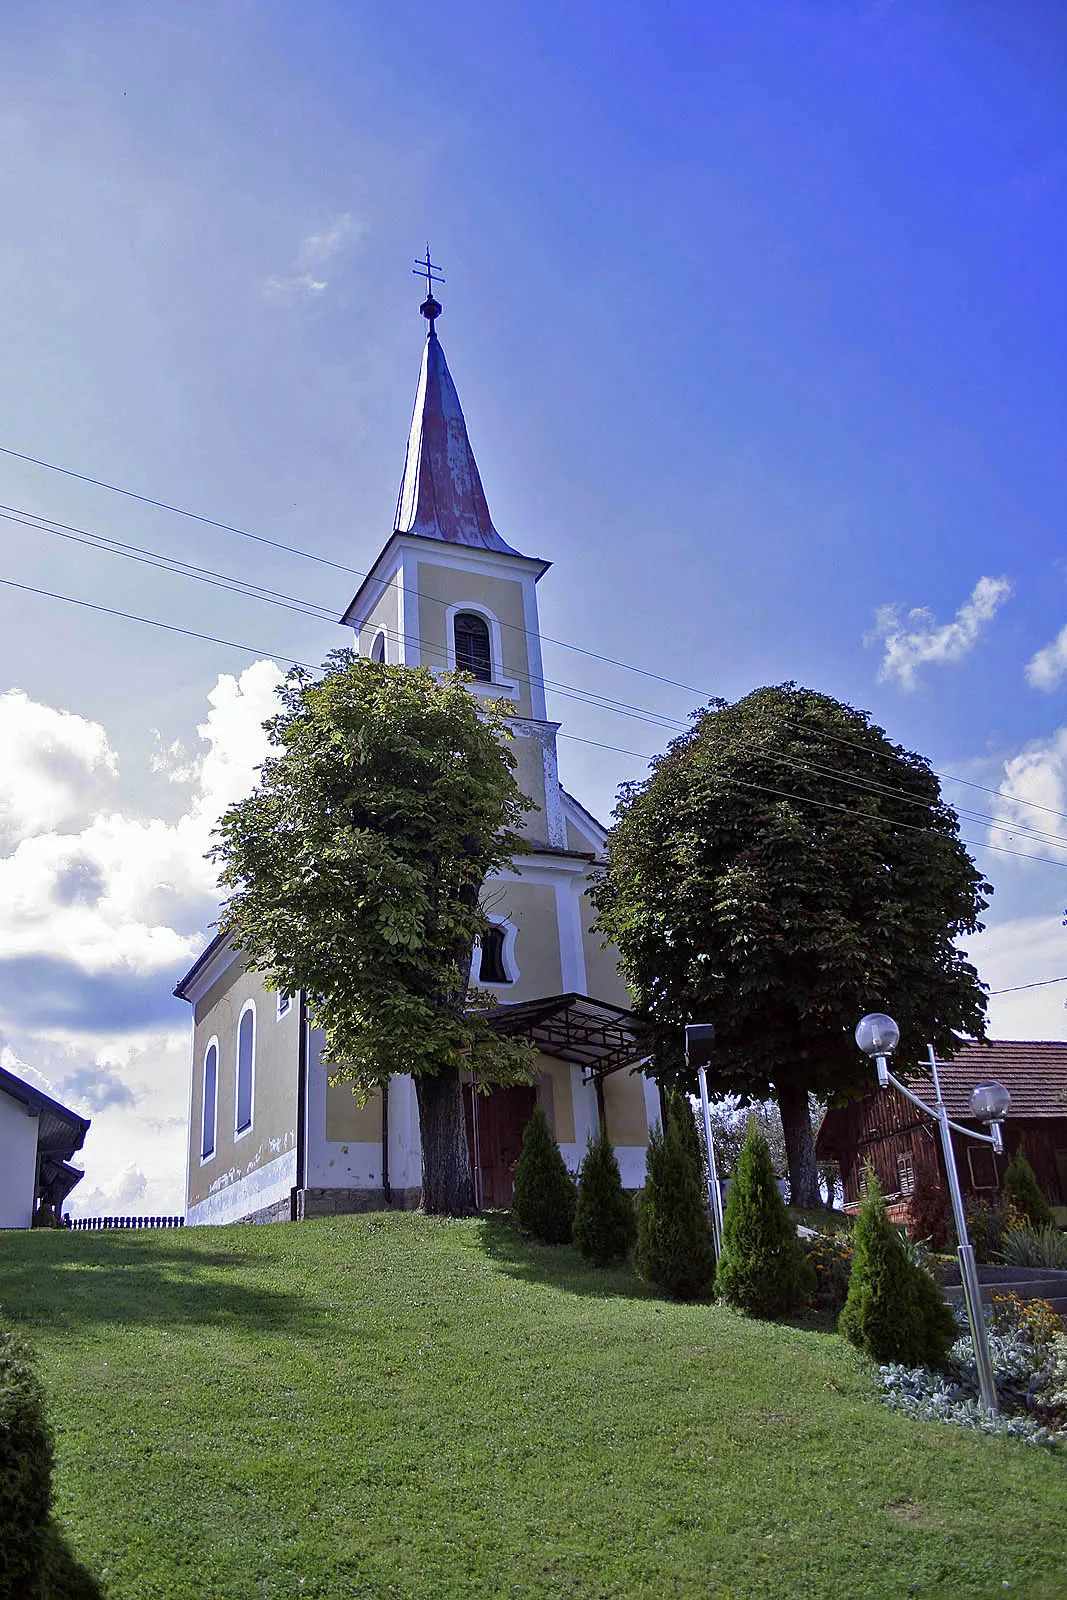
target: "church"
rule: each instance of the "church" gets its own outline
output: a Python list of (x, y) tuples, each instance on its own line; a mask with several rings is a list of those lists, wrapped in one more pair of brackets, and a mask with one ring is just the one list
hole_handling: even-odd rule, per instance
[[(559, 784), (555, 723), (548, 718), (541, 658), (536, 586), (551, 564), (512, 549), (493, 524), (458, 397), (435, 327), (442, 310), (434, 296), (427, 253), (426, 339), (393, 531), (340, 621), (353, 630), (357, 652), (373, 660), (469, 673), (472, 695), (512, 702), (518, 781), (535, 806), (523, 826), (531, 850), (485, 887), (489, 929), (473, 952), (471, 980), (496, 996), (493, 1027), (531, 1042), (538, 1052), (533, 1084), (464, 1095), (476, 1198), (482, 1207), (507, 1206), (524, 1129), (536, 1103), (543, 1107), (569, 1169), (577, 1172), (591, 1131), (605, 1124), (628, 1188), (643, 1185), (648, 1126), (660, 1116), (657, 1087), (641, 1070), (649, 1049), (611, 950), (591, 930), (590, 876), (604, 849), (606, 830)], [(279, 1221), (362, 1210), (419, 1205), (421, 1154), (415, 1085), (401, 1073), (362, 1105), (348, 1084), (332, 1085), (321, 1059), (322, 1036), (310, 1027), (303, 995), (269, 992), (224, 931), (211, 942), (173, 991), (194, 1008), (186, 1206), (189, 1225)]]

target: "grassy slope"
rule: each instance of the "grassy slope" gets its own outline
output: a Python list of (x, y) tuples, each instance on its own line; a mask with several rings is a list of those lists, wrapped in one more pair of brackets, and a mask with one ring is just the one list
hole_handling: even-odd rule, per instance
[(627, 1274), (586, 1271), (569, 1251), (523, 1246), (498, 1222), (451, 1224), (396, 1214), (278, 1226), (148, 1234), (0, 1235), (0, 1307), (38, 1347), (59, 1431), (59, 1514), (74, 1552), (100, 1575), (108, 1600), (395, 1597), (430, 1600), (458, 1597), (805, 1597), (1062, 1596), (1067, 1539), (1067, 1464), (1032, 1448), (900, 1419), (871, 1400), (869, 1373), (835, 1335), (748, 1321), (720, 1309), (671, 1305), (651, 1297)]

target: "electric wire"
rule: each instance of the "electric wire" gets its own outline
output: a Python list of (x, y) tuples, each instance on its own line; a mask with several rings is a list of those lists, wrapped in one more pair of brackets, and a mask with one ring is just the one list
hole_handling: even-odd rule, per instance
[[(369, 576), (367, 572), (234, 525), (149, 496), (10, 447), (0, 445), (1, 454), (175, 515), (246, 538), (272, 548), (363, 579)], [(603, 663), (691, 693), (705, 702), (715, 698), (696, 686), (548, 635), (540, 634), (541, 641)], [(1003, 798), (1001, 790), (931, 768), (939, 780)], [(1067, 820), (1067, 813), (1021, 797), (1011, 797), (1014, 803)], [(831, 741), (860, 750), (867, 750), (859, 741), (828, 733), (824, 736)], [(889, 761), (905, 759), (892, 752), (865, 752)], [(515, 624), (505, 625), (531, 637), (532, 631)], [(787, 721), (786, 726), (804, 727)]]
[(989, 990), (990, 996), (1008, 994), (1067, 982), (1067, 977), (1060, 977), (1010, 987), (996, 990)]
[[(169, 556), (35, 513), (0, 503), (0, 519), (168, 572), (202, 582), (222, 590), (257, 599), (318, 620), (336, 621), (336, 614), (325, 607)], [(550, 688), (559, 695), (624, 717), (682, 731), (687, 725), (677, 719), (569, 685), (525, 675), (527, 685)], [(923, 808), (928, 802), (857, 774), (847, 775), (819, 764), (803, 761), (779, 751), (761, 751), (768, 758), (799, 771), (829, 779), (847, 788), (882, 794)], [(1058, 836), (1020, 824), (1010, 824), (963, 807), (958, 814), (1014, 838), (1021, 834), (1040, 843), (1059, 844)], [(420, 648), (447, 660), (447, 652), (420, 641)], [(209, 638), (185, 630), (191, 637)], [(63, 598), (48, 591), (52, 598)]]
[[(312, 602), (167, 555), (44, 516), (0, 503), (0, 519), (180, 576), (190, 578), (228, 592), (253, 598), (315, 619), (336, 622), (336, 612)], [(676, 718), (571, 685), (525, 675), (527, 685), (553, 689), (554, 693), (601, 710), (668, 729), (684, 731), (688, 725)], [(800, 760), (781, 751), (761, 751), (768, 758), (793, 769), (829, 779), (847, 788), (881, 794), (924, 809), (929, 802), (857, 774), (846, 774), (818, 763)], [(1014, 838), (1018, 833), (1042, 843), (1059, 843), (1059, 836), (1018, 823), (1005, 823), (989, 815), (960, 806), (956, 814)], [(420, 648), (447, 659), (447, 653), (420, 640)], [(407, 636), (402, 636), (405, 643), (414, 642)]]
[[(95, 612), (138, 623), (172, 633), (236, 649), (247, 654), (279, 660), (314, 672), (312, 664), (291, 657), (182, 627), (42, 588), (0, 577), (0, 585), (19, 591), (57, 600)], [(733, 778), (729, 781), (738, 788), (773, 794), (794, 803), (799, 802), (854, 817), (868, 824), (874, 822), (889, 828), (925, 833), (933, 831), (914, 824), (891, 821), (812, 797), (800, 796), (768, 786)], [(982, 843), (961, 838), (957, 841), (971, 849), (984, 849), (1024, 858), (1037, 863), (1061, 867), (1067, 866), (1067, 861), (1058, 861), (986, 842)], [(652, 757), (574, 735), (560, 735), (572, 741), (649, 761)]]

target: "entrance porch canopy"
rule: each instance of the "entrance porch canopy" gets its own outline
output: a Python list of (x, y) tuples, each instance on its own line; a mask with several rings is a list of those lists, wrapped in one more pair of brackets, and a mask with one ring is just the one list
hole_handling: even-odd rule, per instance
[(645, 1019), (624, 1008), (577, 993), (498, 1005), (486, 1018), (491, 1029), (504, 1036), (525, 1038), (543, 1054), (575, 1064), (596, 1080), (645, 1060), (651, 1052), (651, 1031)]

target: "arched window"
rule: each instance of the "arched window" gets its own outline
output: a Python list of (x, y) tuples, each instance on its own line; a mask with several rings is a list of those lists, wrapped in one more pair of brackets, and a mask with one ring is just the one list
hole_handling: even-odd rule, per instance
[(485, 618), (473, 612), (463, 611), (456, 614), (454, 621), (455, 660), (457, 670), (471, 673), (479, 681), (492, 682), (492, 658), (489, 628)]
[(481, 936), (481, 955), (478, 981), (487, 984), (505, 984), (513, 981), (507, 971), (504, 959), (505, 929), (498, 925), (492, 925)]
[(202, 1142), (201, 1159), (206, 1160), (213, 1156), (216, 1144), (218, 1047), (216, 1041), (212, 1040), (205, 1054), (203, 1072)]
[(371, 649), (370, 658), (374, 662), (382, 664), (386, 662), (386, 637), (384, 631), (379, 631), (375, 638)]
[(236, 1089), (235, 1133), (239, 1135), (248, 1131), (252, 1127), (253, 1111), (255, 1045), (255, 1008), (250, 1002), (241, 1014), (238, 1031)]

